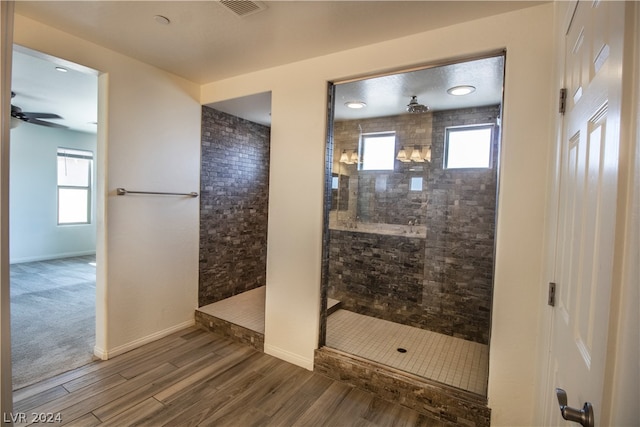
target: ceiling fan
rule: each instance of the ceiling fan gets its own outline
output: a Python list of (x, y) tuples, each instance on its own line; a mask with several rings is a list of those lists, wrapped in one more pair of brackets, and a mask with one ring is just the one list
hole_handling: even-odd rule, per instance
[[(20, 122), (16, 121), (19, 120), (25, 122), (48, 127), (65, 129), (69, 127), (63, 125), (46, 121), (40, 119), (62, 119), (62, 117), (56, 114), (50, 113), (23, 112), (21, 108), (12, 104), (11, 107), (11, 115), (12, 119), (18, 119), (16, 120), (12, 120), (12, 128), (17, 126)], [(17, 95), (12, 90), (11, 97), (13, 98)]]

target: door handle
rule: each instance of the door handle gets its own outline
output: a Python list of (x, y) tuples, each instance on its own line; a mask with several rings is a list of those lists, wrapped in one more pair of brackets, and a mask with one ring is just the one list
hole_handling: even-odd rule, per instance
[(594, 419), (594, 412), (591, 403), (585, 402), (582, 410), (575, 409), (567, 406), (568, 399), (567, 398), (567, 393), (562, 388), (556, 388), (556, 392), (562, 416), (565, 420), (579, 423), (584, 427), (594, 427), (595, 422)]

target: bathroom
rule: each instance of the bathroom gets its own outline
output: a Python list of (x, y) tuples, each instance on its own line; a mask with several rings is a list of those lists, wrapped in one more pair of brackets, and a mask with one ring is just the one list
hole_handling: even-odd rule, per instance
[[(375, 361), (369, 350), (376, 348), (363, 339), (340, 342), (339, 331), (350, 326), (337, 317), (346, 312), (386, 322), (394, 328), (398, 325), (413, 328), (398, 345), (384, 337), (381, 344), (394, 347), (380, 363), (484, 397), (487, 393), (488, 361), (500, 129), (504, 56), (498, 55), (335, 85), (334, 119), (331, 123), (326, 199), (325, 265), (321, 286), (331, 309), (321, 314), (321, 344)], [(268, 113), (263, 122), (239, 119), (227, 103), (203, 107), (203, 139), (202, 156), (199, 323), (261, 349), (264, 341), (264, 301), (268, 207), (269, 143)], [(444, 144), (456, 130), (472, 130), (490, 136), (478, 158), (454, 160), (454, 144)], [(433, 356), (474, 365), (472, 370), (460, 377), (467, 367), (426, 364), (418, 348), (436, 348), (413, 338), (413, 330), (435, 335), (446, 354)], [(375, 99), (369, 98), (365, 107), (355, 111), (342, 106), (358, 93), (363, 94), (365, 85), (373, 86), (378, 97), (388, 97), (392, 91), (399, 105), (389, 105), (381, 112), (376, 109)], [(367, 141), (386, 141), (392, 156), (385, 166), (365, 166)], [(471, 94), (458, 96), (445, 93), (450, 87), (466, 83), (475, 86)], [(411, 114), (405, 110), (416, 93), (418, 106), (427, 103), (430, 109)], [(264, 94), (263, 109), (269, 111), (271, 94)], [(241, 314), (245, 319), (228, 319), (230, 324), (216, 319)], [(221, 311), (205, 316), (210, 306), (218, 304)], [(246, 298), (241, 311), (236, 298)], [(379, 330), (365, 322), (364, 329)], [(257, 98), (250, 97), (255, 110)], [(402, 87), (401, 82), (409, 82), (410, 87)], [(204, 170), (218, 171), (209, 176)], [(224, 144), (212, 144), (214, 138)], [(249, 311), (244, 304), (256, 307)]]
[[(488, 360), (492, 295), (502, 88), (504, 56), (499, 55), (435, 67), (335, 84), (332, 136), (330, 202), (325, 240), (326, 261), (323, 284), (329, 304), (324, 340), (326, 346), (385, 366), (482, 396), (487, 394)], [(389, 104), (389, 108), (376, 111), (376, 96)], [(457, 89), (471, 91), (461, 96), (453, 92)], [(360, 108), (348, 110), (359, 103)], [(390, 92), (401, 94), (394, 98)]]

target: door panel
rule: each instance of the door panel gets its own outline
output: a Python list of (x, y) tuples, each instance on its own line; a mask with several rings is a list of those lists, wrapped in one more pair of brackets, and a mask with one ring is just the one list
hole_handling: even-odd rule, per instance
[(549, 379), (553, 388), (548, 391), (551, 402), (547, 403), (549, 425), (567, 425), (561, 417), (554, 390), (557, 386), (567, 391), (570, 407), (580, 409), (586, 400), (594, 405), (597, 426), (602, 402), (606, 355), (610, 299), (613, 271), (613, 243), (615, 227), (618, 169), (620, 92), (615, 89), (617, 66), (621, 60), (622, 48), (621, 43), (624, 19), (624, 2), (578, 2), (566, 35), (565, 82), (567, 89), (567, 106), (560, 149), (560, 171), (556, 183), (559, 189), (559, 205), (556, 241), (557, 252), (555, 274), (557, 302), (552, 327)]

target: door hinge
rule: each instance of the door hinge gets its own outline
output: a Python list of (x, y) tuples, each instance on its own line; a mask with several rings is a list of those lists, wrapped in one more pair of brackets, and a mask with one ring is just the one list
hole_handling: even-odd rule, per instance
[(559, 113), (561, 114), (565, 114), (566, 108), (567, 89), (566, 88), (562, 88), (559, 92)]
[(548, 305), (553, 306), (551, 307), (555, 306), (555, 305), (556, 283), (552, 282), (549, 282), (548, 295)]

